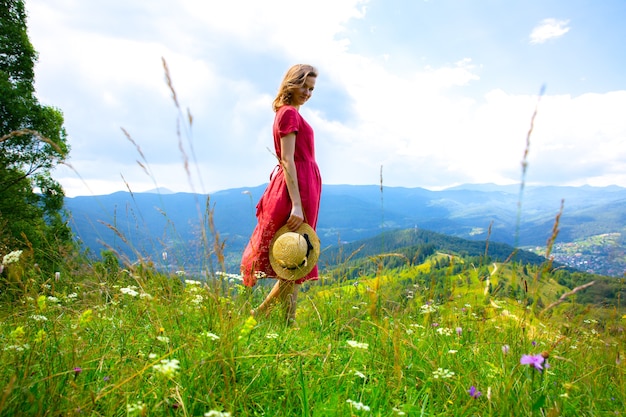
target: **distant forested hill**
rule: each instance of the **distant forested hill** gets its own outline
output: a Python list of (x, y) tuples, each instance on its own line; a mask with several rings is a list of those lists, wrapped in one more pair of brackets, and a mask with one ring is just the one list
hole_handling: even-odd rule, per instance
[[(318, 227), (318, 232), (324, 248), (360, 241), (388, 231), (407, 229), (431, 231), (476, 242), (481, 247), (488, 239), (493, 249), (498, 242), (518, 247), (544, 246), (552, 234), (554, 224), (563, 200), (563, 212), (560, 218), (557, 243), (566, 243), (604, 233), (626, 235), (626, 188), (617, 187), (526, 187), (521, 197), (518, 186), (467, 185), (439, 191), (417, 188), (341, 185), (324, 185)], [(211, 251), (210, 245), (203, 241), (203, 236), (211, 236), (208, 225), (210, 219), (224, 246), (228, 266), (233, 268), (255, 225), (255, 206), (266, 186), (225, 190), (207, 195), (183, 193), (135, 193), (119, 192), (110, 195), (66, 198), (66, 207), (71, 219), (72, 228), (85, 247), (95, 254), (108, 247), (128, 256), (131, 260), (139, 255), (159, 259), (164, 251), (169, 253), (167, 263), (191, 268), (200, 264)], [(615, 245), (622, 245), (623, 240), (617, 239)]]

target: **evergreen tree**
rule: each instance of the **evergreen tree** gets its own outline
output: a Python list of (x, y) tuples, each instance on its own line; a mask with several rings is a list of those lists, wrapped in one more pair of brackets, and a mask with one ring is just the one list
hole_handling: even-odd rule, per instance
[(61, 111), (55, 108), (41, 105), (35, 96), (34, 81), (34, 66), (38, 56), (28, 37), (24, 0), (0, 0), (0, 242), (0, 254), (17, 249), (32, 249), (35, 260), (42, 268), (53, 268), (63, 250), (71, 241), (71, 231), (62, 215), (64, 196), (63, 188), (51, 177), (51, 170), (65, 158), (69, 150)]

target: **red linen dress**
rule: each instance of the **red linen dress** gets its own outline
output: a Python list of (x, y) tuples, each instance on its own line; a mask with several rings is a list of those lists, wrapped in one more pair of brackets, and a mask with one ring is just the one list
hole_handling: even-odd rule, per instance
[[(270, 182), (256, 207), (257, 225), (243, 254), (241, 264), (241, 272), (245, 286), (253, 287), (259, 278), (270, 277), (277, 277), (269, 262), (269, 246), (272, 239), (278, 229), (286, 224), (291, 212), (292, 206), (287, 187), (283, 170), (279, 163), (270, 176)], [(276, 155), (281, 158), (281, 147), (280, 138), (295, 131), (296, 137), (294, 159), (297, 172), (298, 182), (305, 220), (312, 228), (316, 229), (322, 185), (319, 169), (315, 159), (314, 136), (313, 130), (295, 108), (285, 104), (277, 110), (273, 127), (273, 133)], [(317, 264), (310, 273), (295, 283), (301, 283), (305, 281), (318, 279), (318, 269)]]

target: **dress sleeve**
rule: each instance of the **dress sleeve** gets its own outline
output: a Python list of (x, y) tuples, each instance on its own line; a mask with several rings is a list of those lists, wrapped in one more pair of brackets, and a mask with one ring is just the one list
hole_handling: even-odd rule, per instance
[(279, 137), (283, 137), (290, 133), (298, 132), (298, 114), (296, 110), (292, 107), (288, 106), (284, 106), (284, 110), (280, 109), (277, 115), (278, 129)]

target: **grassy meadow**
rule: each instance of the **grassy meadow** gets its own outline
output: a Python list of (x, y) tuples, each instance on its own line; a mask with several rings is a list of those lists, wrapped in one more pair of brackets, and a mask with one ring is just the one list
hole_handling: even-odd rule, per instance
[[(179, 416), (545, 416), (590, 416), (623, 415), (626, 408), (626, 371), (624, 358), (626, 316), (616, 310), (583, 309), (568, 300), (542, 314), (522, 300), (494, 298), (473, 268), (445, 280), (447, 298), (442, 300), (434, 282), (429, 282), (431, 259), (419, 266), (385, 271), (354, 281), (320, 281), (306, 285), (301, 295), (296, 326), (286, 326), (279, 307), (267, 318), (255, 320), (248, 312), (264, 298), (268, 286), (257, 286), (253, 291), (242, 286), (238, 276), (215, 273), (201, 278), (161, 274), (147, 264), (124, 268), (104, 260), (65, 271), (50, 277), (39, 276), (26, 251), (5, 266), (0, 335), (2, 339), (0, 415)], [(491, 287), (504, 277), (527, 282), (529, 295), (553, 283), (516, 277), (518, 269), (506, 264), (489, 265)]]

